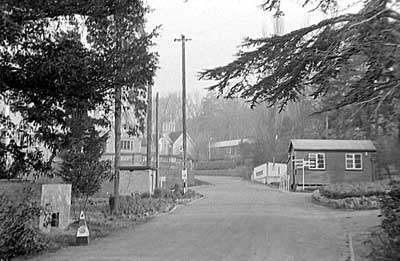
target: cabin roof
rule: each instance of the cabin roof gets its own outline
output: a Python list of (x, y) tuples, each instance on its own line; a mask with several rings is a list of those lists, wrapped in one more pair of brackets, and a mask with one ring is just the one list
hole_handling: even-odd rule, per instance
[(345, 140), (323, 139), (325, 140), (317, 139), (292, 139), (289, 147), (289, 151), (293, 150), (302, 151), (362, 151), (375, 152), (378, 151), (371, 140)]

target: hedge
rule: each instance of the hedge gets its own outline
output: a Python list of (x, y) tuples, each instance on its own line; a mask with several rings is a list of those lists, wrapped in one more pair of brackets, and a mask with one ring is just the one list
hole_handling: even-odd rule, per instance
[(377, 196), (377, 197), (385, 195), (390, 189), (389, 181), (377, 181), (375, 182), (370, 182), (348, 183), (341, 183), (333, 184), (322, 187), (319, 189), (322, 196), (332, 199), (341, 199), (353, 197), (364, 197)]
[(388, 241), (386, 255), (391, 258), (395, 260), (400, 260), (400, 182), (396, 181), (391, 183), (392, 188), (388, 194), (382, 197), (381, 204), (381, 211), (383, 218), (382, 223), (382, 227), (384, 231), (388, 237)]

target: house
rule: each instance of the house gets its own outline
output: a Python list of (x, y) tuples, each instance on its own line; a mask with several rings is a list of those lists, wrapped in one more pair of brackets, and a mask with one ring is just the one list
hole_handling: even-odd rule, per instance
[(257, 182), (264, 184), (268, 184), (281, 182), (280, 181), (281, 177), (287, 175), (287, 164), (285, 163), (268, 162), (266, 163), (258, 166), (254, 168), (253, 174), (251, 176), (251, 180)]
[[(172, 132), (168, 134), (165, 134), (161, 137), (159, 141), (160, 151), (160, 155), (174, 155), (172, 156), (182, 155), (183, 151), (183, 133), (181, 132)], [(192, 159), (196, 156), (195, 145), (195, 144), (192, 138), (187, 133), (187, 157)]]
[(211, 160), (232, 159), (240, 157), (241, 150), (239, 146), (243, 146), (244, 144), (251, 145), (249, 144), (254, 144), (254, 140), (246, 138), (246, 139), (225, 140), (223, 141), (214, 142), (209, 144), (209, 159)]
[(376, 148), (371, 140), (328, 140), (306, 139), (292, 139), (289, 146), (288, 173), (290, 177), (292, 188), (294, 189), (299, 185), (317, 185), (342, 182), (349, 182), (370, 181), (374, 179), (375, 165), (375, 160)]

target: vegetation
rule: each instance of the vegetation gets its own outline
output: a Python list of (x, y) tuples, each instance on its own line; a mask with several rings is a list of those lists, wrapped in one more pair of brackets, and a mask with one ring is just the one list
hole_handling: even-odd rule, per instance
[(346, 183), (340, 183), (332, 184), (324, 186), (319, 189), (322, 196), (333, 199), (339, 199), (351, 197), (359, 197), (380, 196), (384, 195), (390, 190), (390, 186), (388, 181), (377, 181), (375, 182), (368, 182)]
[(383, 248), (385, 257), (390, 257), (397, 261), (400, 257), (400, 182), (393, 182), (391, 191), (387, 195), (382, 198), (381, 205), (381, 210), (383, 218), (382, 223), (382, 227), (387, 237), (387, 241)]
[[(13, 131), (28, 132), (20, 126), (29, 126), (34, 132), (34, 138), (44, 143), (51, 151), (55, 155), (69, 146), (68, 139), (71, 132), (69, 120), (77, 109), (84, 105), (86, 112), (98, 110), (107, 115), (111, 109), (116, 86), (129, 90), (124, 97), (125, 101), (135, 104), (133, 111), (138, 120), (136, 126), (129, 126), (134, 133), (143, 130), (145, 106), (146, 86), (152, 83), (157, 61), (157, 55), (149, 50), (156, 32), (145, 33), (144, 28), (145, 16), (148, 10), (141, 0), (104, 1), (96, 2), (75, 0), (67, 1), (21, 1), (7, 0), (1, 2), (0, 7), (0, 90), (3, 99), (11, 106), (11, 110), (21, 116), (23, 124), (16, 126)], [(108, 122), (99, 120), (96, 124), (103, 125)], [(5, 122), (4, 117), (1, 113), (1, 122)], [(87, 31), (87, 35), (82, 35), (82, 31)], [(116, 41), (116, 35), (121, 41)]]
[(40, 233), (38, 227), (39, 217), (42, 212), (42, 209), (34, 198), (32, 189), (26, 188), (20, 194), (20, 200), (16, 200), (8, 195), (4, 193), (0, 195), (0, 260), (8, 260), (14, 257), (22, 255), (26, 255), (40, 251), (47, 248), (49, 244), (48, 240)]

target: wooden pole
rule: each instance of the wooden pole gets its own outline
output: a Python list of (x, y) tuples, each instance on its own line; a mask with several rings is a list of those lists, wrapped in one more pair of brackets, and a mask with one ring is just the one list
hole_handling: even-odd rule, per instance
[(182, 48), (182, 116), (183, 136), (183, 169), (186, 169), (186, 159), (187, 146), (186, 119), (186, 90), (185, 61), (185, 36), (181, 34)]
[(147, 157), (146, 162), (148, 167), (152, 166), (151, 165), (151, 154), (152, 134), (152, 87), (150, 84), (148, 87), (148, 91), (147, 114)]
[(155, 142), (156, 156), (156, 179), (155, 177), (156, 188), (160, 187), (159, 186), (160, 179), (159, 164), (159, 95), (157, 91), (156, 98), (156, 120), (155, 125), (156, 123), (156, 138)]
[[(182, 34), (180, 39), (174, 39), (174, 41), (181, 41), (182, 45), (182, 123), (183, 143), (183, 159), (182, 157), (183, 163), (183, 170), (186, 170), (186, 161), (187, 143), (186, 122), (186, 86), (185, 65), (185, 43), (186, 41), (190, 41), (192, 39), (188, 39), (183, 35)], [(185, 188), (187, 186), (186, 181), (184, 184)]]
[[(121, 84), (119, 82), (119, 76), (120, 72), (118, 72), (116, 81), (115, 86), (115, 110), (114, 114), (115, 120), (115, 127), (114, 125), (115, 133), (115, 148), (114, 169), (115, 173), (114, 180), (114, 208), (113, 210), (116, 215), (119, 211), (119, 195), (120, 163), (121, 141), (121, 122), (122, 88)], [(117, 54), (120, 49), (121, 45), (119, 32), (117, 31), (116, 38), (116, 44)], [(118, 11), (116, 11), (114, 15), (114, 20), (116, 24), (116, 31), (119, 27), (118, 24), (119, 20)]]

